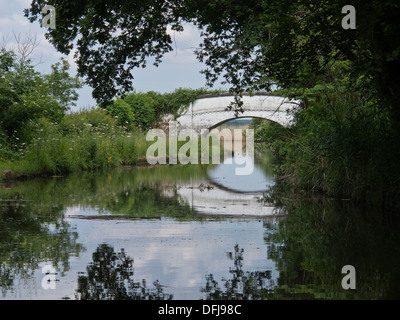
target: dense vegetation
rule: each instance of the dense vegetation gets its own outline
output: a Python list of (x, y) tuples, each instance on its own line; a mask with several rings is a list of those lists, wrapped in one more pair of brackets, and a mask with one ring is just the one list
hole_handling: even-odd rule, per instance
[(115, 119), (104, 110), (100, 109), (83, 110), (76, 113), (67, 113), (78, 98), (76, 90), (81, 87), (81, 81), (76, 77), (71, 77), (68, 72), (69, 66), (67, 61), (63, 60), (53, 65), (51, 74), (41, 74), (35, 70), (30, 59), (3, 48), (0, 53), (0, 169), (11, 169), (16, 175), (54, 174), (107, 167), (119, 164), (130, 164), (134, 162), (140, 149), (138, 140), (130, 139), (134, 131), (128, 131), (123, 127), (118, 125)]
[(171, 93), (145, 92), (131, 92), (123, 98), (117, 97), (105, 107), (94, 107), (76, 112), (69, 112), (78, 97), (75, 89), (81, 88), (81, 80), (76, 77), (71, 77), (68, 72), (69, 66), (67, 61), (63, 60), (53, 65), (51, 74), (39, 74), (34, 68), (30, 60), (4, 48), (0, 52), (0, 173), (11, 169), (14, 175), (60, 174), (82, 170), (90, 170), (135, 164), (138, 158), (144, 158), (149, 144), (146, 140), (146, 131), (161, 121), (164, 114), (176, 115), (200, 95), (219, 92), (202, 89), (190, 89), (180, 88)]
[(293, 94), (302, 99), (302, 103), (295, 113), (296, 124), (288, 129), (268, 121), (255, 120), (253, 124), (257, 141), (265, 141), (268, 148), (272, 149), (276, 155), (276, 172), (279, 178), (278, 185), (281, 191), (289, 189), (293, 192), (308, 191), (315, 195), (324, 194), (337, 197), (384, 202), (389, 195), (399, 192), (400, 172), (396, 159), (400, 157), (398, 132), (391, 122), (390, 111), (381, 107), (376, 97), (364, 96), (362, 89), (354, 85), (350, 85), (345, 70), (349, 70), (348, 63), (340, 63), (330, 70), (331, 75), (310, 89), (301, 89), (281, 90), (282, 94)]

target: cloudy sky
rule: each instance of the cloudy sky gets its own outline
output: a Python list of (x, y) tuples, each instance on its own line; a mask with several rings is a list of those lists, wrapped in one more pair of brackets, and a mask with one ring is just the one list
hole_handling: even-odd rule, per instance
[[(200, 32), (192, 26), (187, 25), (184, 32), (178, 33), (171, 33), (175, 41), (174, 45), (175, 49), (164, 57), (163, 63), (157, 68), (150, 64), (144, 69), (137, 69), (134, 73), (134, 86), (137, 91), (147, 91), (151, 90), (161, 92), (170, 92), (180, 87), (191, 88), (196, 88), (205, 87), (205, 77), (198, 72), (204, 67), (196, 59), (193, 52), (194, 48), (200, 43)], [(46, 29), (41, 28), (38, 22), (30, 23), (23, 13), (23, 9), (29, 7), (31, 0), (0, 0), (0, 44), (6, 44), (6, 48), (11, 49), (16, 49), (16, 43), (14, 34), (23, 41), (29, 36), (37, 39), (38, 45), (31, 56), (35, 65), (37, 70), (44, 73), (49, 73), (51, 69), (50, 66), (58, 61), (62, 55), (54, 49), (52, 45), (46, 40), (44, 36)], [(86, 86), (79, 91), (79, 100), (75, 109), (77, 109), (95, 105), (95, 101), (92, 99), (91, 88)], [(71, 53), (67, 58), (71, 66), (71, 74), (76, 74), (76, 66)], [(223, 88), (220, 84), (217, 88)]]

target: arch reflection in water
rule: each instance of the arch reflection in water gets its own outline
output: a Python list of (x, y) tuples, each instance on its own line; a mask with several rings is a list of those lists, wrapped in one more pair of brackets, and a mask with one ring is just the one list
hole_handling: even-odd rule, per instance
[(244, 156), (240, 156), (236, 155), (235, 158), (226, 159), (222, 164), (210, 168), (207, 173), (208, 177), (200, 180), (185, 182), (181, 182), (178, 186), (178, 194), (183, 201), (187, 203), (198, 212), (204, 214), (211, 214), (239, 216), (269, 216), (276, 213), (276, 208), (265, 202), (264, 192), (268, 191), (275, 183), (272, 175), (264, 171), (261, 167), (254, 163), (254, 169), (251, 175), (243, 175), (239, 176), (235, 174), (235, 169), (239, 166), (249, 165), (244, 162), (252, 160), (250, 158), (243, 160)]
[[(241, 155), (236, 155), (232, 158), (226, 159), (223, 163), (209, 170), (208, 175), (209, 179), (213, 182), (232, 191), (241, 192), (262, 192), (266, 191), (275, 184), (273, 177), (266, 174), (262, 168), (256, 164), (252, 158)], [(250, 162), (253, 162), (254, 169), (252, 173), (248, 175), (235, 175), (235, 169), (239, 167), (243, 167)]]

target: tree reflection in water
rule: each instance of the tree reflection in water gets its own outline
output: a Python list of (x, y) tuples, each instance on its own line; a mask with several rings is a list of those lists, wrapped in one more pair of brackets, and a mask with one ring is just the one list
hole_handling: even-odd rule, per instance
[(234, 269), (228, 270), (232, 277), (231, 279), (221, 279), (222, 285), (220, 285), (214, 278), (213, 274), (206, 275), (206, 286), (201, 290), (206, 294), (205, 298), (208, 300), (218, 300), (222, 299), (231, 300), (255, 300), (264, 299), (267, 294), (275, 287), (275, 283), (273, 279), (271, 279), (271, 270), (250, 272), (243, 270), (243, 257), (244, 249), (241, 249), (237, 243), (234, 248), (234, 256), (231, 252), (227, 254), (234, 262)]
[(145, 280), (143, 278), (142, 282), (135, 282), (133, 278), (134, 273), (133, 260), (127, 255), (122, 247), (121, 252), (115, 253), (113, 248), (106, 244), (100, 244), (92, 256), (93, 260), (87, 267), (87, 275), (80, 275), (78, 278), (78, 288), (76, 292), (76, 298), (83, 300), (172, 300), (172, 295), (163, 293), (163, 286), (157, 281), (153, 282), (154, 288), (148, 288)]
[(70, 270), (70, 258), (79, 256), (84, 247), (78, 241), (78, 234), (71, 226), (61, 215), (58, 207), (53, 205), (45, 206), (40, 203), (36, 203), (26, 200), (23, 195), (17, 193), (13, 194), (9, 193), (6, 197), (0, 192), (0, 199), (4, 198), (9, 200), (0, 202), (0, 290), (5, 298), (7, 294), (20, 289), (25, 281), (29, 281), (34, 275), (36, 270), (40, 268), (41, 263), (51, 264), (57, 271), (62, 276)]

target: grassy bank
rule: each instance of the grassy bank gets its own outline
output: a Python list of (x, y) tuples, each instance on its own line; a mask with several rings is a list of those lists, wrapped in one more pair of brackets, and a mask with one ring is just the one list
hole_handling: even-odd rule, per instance
[[(146, 135), (148, 131), (133, 126), (125, 127), (120, 125), (118, 117), (113, 117), (108, 110), (100, 108), (93, 108), (66, 115), (59, 123), (43, 118), (29, 124), (24, 130), (22, 142), (15, 140), (13, 145), (8, 148), (3, 148), (0, 158), (0, 179), (54, 175), (62, 175), (73, 172), (108, 169), (120, 166), (140, 165), (147, 164), (146, 153), (149, 147), (157, 145), (157, 137), (152, 141), (146, 141)], [(203, 155), (202, 139), (198, 138), (197, 143), (189, 142), (189, 136), (183, 141), (177, 141), (176, 145), (178, 153), (183, 152), (178, 161), (196, 161), (200, 164)], [(208, 143), (210, 162), (213, 155), (219, 152), (220, 156), (220, 161), (224, 161), (224, 143), (209, 138)], [(169, 136), (165, 138), (167, 163), (169, 163)], [(153, 155), (157, 156), (160, 150), (156, 150)], [(245, 137), (243, 137), (243, 148), (245, 149)], [(227, 155), (232, 154), (229, 149)], [(224, 128), (232, 128), (224, 125)]]
[[(36, 71), (32, 61), (19, 53), (0, 46), (0, 178), (11, 179), (24, 176), (49, 175), (58, 175), (78, 171), (94, 170), (136, 164), (138, 160), (146, 158), (146, 151), (151, 142), (146, 142), (146, 132), (158, 124), (166, 114), (176, 115), (200, 95), (211, 92), (204, 89), (190, 89), (180, 88), (170, 93), (142, 92), (131, 92), (123, 98), (117, 96), (107, 105), (98, 108), (67, 114), (76, 103), (78, 96), (76, 90), (82, 87), (83, 83), (79, 78), (70, 76), (68, 62), (64, 59), (53, 65), (51, 73), (45, 74)], [(26, 44), (28, 49), (31, 44)]]
[(0, 171), (12, 170), (14, 177), (41, 175), (55, 175), (84, 170), (92, 170), (115, 167), (121, 165), (133, 165), (140, 158), (145, 156), (148, 143), (146, 142), (144, 133), (138, 129), (128, 129), (118, 125), (115, 119), (102, 109), (90, 109), (66, 115), (60, 123), (52, 122), (45, 118), (30, 124), (26, 131), (29, 132), (29, 137), (25, 137), (24, 143), (15, 142), (12, 156), (8, 159), (0, 159)]

